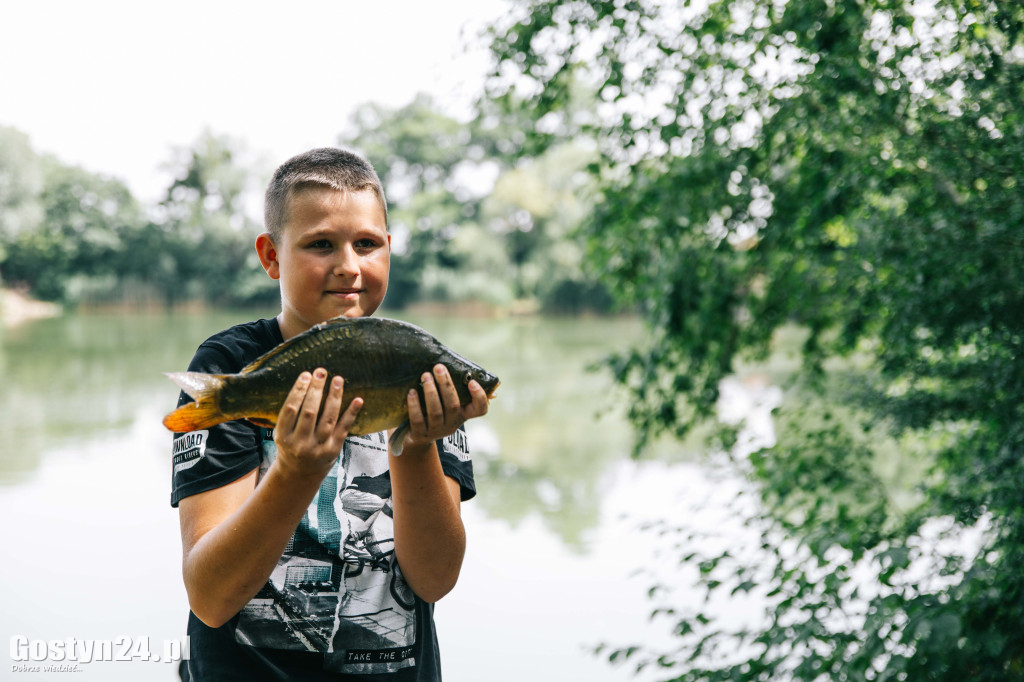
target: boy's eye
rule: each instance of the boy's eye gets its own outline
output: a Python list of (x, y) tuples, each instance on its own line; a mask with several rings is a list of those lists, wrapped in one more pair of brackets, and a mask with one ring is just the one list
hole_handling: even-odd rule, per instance
[(362, 249), (371, 249), (375, 248), (379, 245), (375, 240), (367, 238), (357, 240), (356, 247)]
[(330, 248), (331, 244), (328, 240), (324, 239), (318, 239), (308, 244), (309, 248), (319, 249)]

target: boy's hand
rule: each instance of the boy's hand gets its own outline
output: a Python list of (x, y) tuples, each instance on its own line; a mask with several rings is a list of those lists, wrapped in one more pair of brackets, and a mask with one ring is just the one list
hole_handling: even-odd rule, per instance
[(433, 373), (424, 373), (421, 380), (425, 405), (421, 405), (418, 393), (414, 390), (410, 391), (407, 400), (410, 424), (409, 432), (405, 442), (405, 447), (428, 446), (436, 440), (451, 435), (468, 419), (485, 415), (488, 410), (488, 399), (484, 390), (476, 380), (470, 380), (468, 387), (473, 401), (464, 406), (460, 404), (460, 400), (452, 379), (445, 365), (434, 365)]
[(277, 446), (277, 460), (280, 466), (290, 473), (303, 477), (325, 477), (341, 451), (344, 442), (363, 404), (362, 398), (354, 398), (346, 411), (341, 413), (344, 380), (337, 375), (331, 382), (321, 416), (320, 410), (327, 374), (323, 368), (317, 368), (313, 373), (303, 372), (296, 380), (279, 413), (274, 432), (274, 439)]

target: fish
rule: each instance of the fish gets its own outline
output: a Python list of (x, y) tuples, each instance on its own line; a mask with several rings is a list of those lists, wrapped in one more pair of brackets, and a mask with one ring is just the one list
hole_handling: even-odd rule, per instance
[(422, 406), (421, 376), (440, 363), (448, 369), (462, 405), (472, 402), (467, 384), (475, 378), (491, 400), (500, 382), (498, 377), (448, 348), (420, 327), (400, 320), (369, 317), (352, 318), (336, 317), (321, 323), (283, 342), (234, 374), (213, 374), (198, 372), (170, 372), (165, 374), (195, 401), (183, 405), (166, 416), (162, 423), (168, 430), (178, 433), (200, 430), (229, 420), (244, 419), (269, 429), (275, 426), (278, 414), (297, 378), (303, 372), (322, 367), (328, 372), (328, 384), (335, 375), (345, 380), (342, 412), (356, 396), (362, 398), (364, 403), (349, 433), (358, 436), (395, 428), (389, 442), (393, 453), (401, 454), (409, 425), (407, 395), (412, 388), (419, 392)]

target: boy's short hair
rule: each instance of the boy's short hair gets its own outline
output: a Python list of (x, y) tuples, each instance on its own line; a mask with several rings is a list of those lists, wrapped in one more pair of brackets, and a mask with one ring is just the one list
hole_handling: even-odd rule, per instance
[(319, 186), (345, 192), (372, 191), (380, 203), (387, 225), (387, 206), (383, 188), (377, 173), (366, 159), (350, 151), (334, 148), (318, 148), (297, 155), (286, 161), (277, 168), (266, 190), (264, 211), (265, 229), (276, 243), (279, 239), (288, 219), (287, 212), (288, 199), (295, 193), (311, 186)]

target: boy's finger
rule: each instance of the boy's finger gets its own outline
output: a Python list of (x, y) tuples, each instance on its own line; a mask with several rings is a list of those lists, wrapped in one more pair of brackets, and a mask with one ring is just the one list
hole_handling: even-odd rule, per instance
[(426, 427), (423, 408), (418, 393), (415, 389), (411, 389), (408, 394), (407, 400), (407, 404), (410, 426), (410, 432), (417, 434), (426, 433)]
[(343, 441), (347, 437), (363, 405), (363, 399), (359, 397), (355, 397), (351, 402), (348, 407), (341, 416), (334, 430), (334, 437)]
[(306, 395), (311, 376), (309, 372), (302, 372), (297, 378), (295, 382), (279, 412), (277, 423), (277, 429), (284, 433), (293, 430), (297, 421), (304, 400)]
[(475, 380), (471, 380), (468, 385), (472, 401), (468, 407), (473, 413), (467, 417), (477, 417), (485, 415), (488, 411), (489, 403), (486, 392), (480, 384)]
[(421, 382), (423, 390), (424, 408), (427, 430), (433, 427), (443, 424), (444, 420), (444, 410), (437, 390), (437, 386), (431, 373), (424, 373), (421, 378)]
[(321, 368), (317, 368), (313, 373), (294, 428), (303, 433), (312, 433), (318, 420), (322, 401), (323, 389), (327, 373)]
[(438, 364), (433, 369), (438, 391), (443, 407), (444, 415), (449, 417), (460, 414), (461, 410), (460, 399), (451, 377), (447, 369), (444, 365)]
[(331, 436), (340, 417), (344, 382), (342, 377), (334, 376), (327, 388), (327, 395), (323, 405), (323, 410), (317, 425), (317, 434), (321, 442), (325, 441)]

